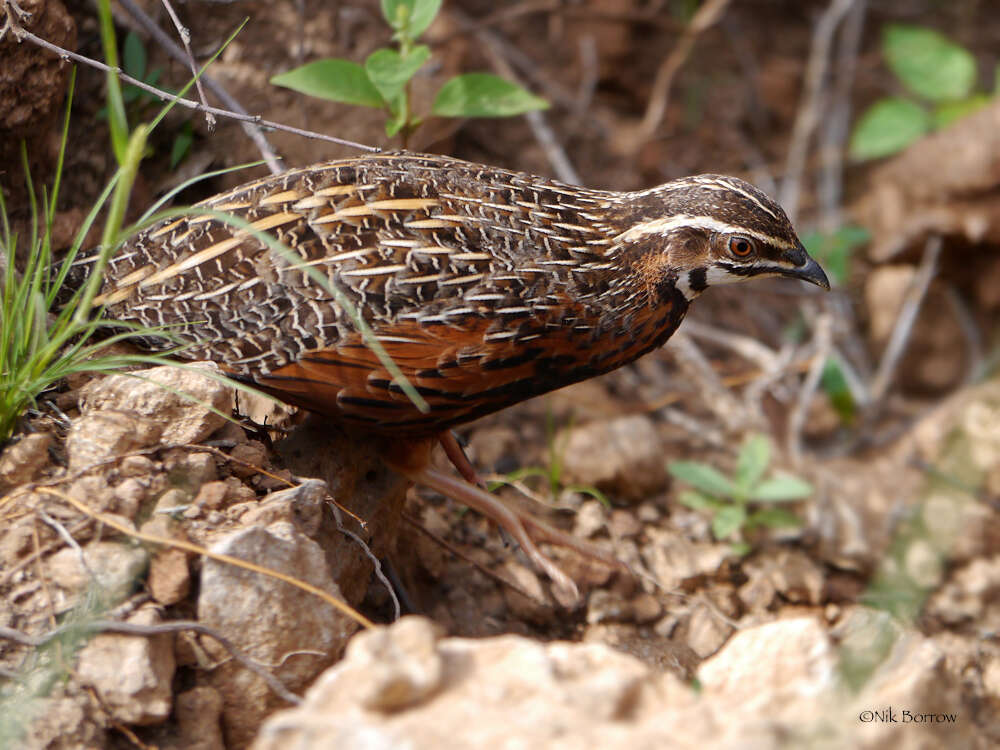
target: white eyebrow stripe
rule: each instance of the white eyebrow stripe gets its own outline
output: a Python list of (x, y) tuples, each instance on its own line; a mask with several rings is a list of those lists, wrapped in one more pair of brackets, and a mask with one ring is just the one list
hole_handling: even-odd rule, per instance
[(773, 218), (780, 221), (781, 217), (769, 207), (763, 203), (761, 199), (743, 188), (734, 180), (704, 175), (700, 175), (688, 179), (653, 187), (643, 190), (630, 192), (631, 196), (642, 196), (651, 195), (661, 191), (671, 191), (681, 190), (686, 186), (682, 183), (695, 184), (710, 189), (722, 191), (731, 191), (743, 196)]
[(649, 234), (658, 234), (665, 235), (678, 228), (689, 227), (727, 234), (731, 233), (748, 236), (770, 245), (785, 249), (796, 249), (795, 245), (783, 239), (767, 235), (750, 229), (746, 227), (728, 224), (707, 216), (693, 216), (685, 214), (680, 214), (670, 217), (652, 220), (635, 225), (619, 235), (614, 239), (615, 243), (628, 242)]

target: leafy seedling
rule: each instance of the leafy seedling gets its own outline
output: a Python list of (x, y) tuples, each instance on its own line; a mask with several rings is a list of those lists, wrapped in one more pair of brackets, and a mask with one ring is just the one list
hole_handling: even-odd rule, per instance
[(548, 102), (506, 79), (488, 73), (471, 73), (455, 76), (443, 84), (436, 94), (428, 115), (419, 115), (413, 112), (411, 104), (410, 83), (419, 70), (431, 59), (430, 47), (417, 42), (440, 11), (441, 0), (382, 0), (381, 7), (384, 18), (393, 31), (396, 49), (385, 47), (374, 51), (362, 64), (342, 58), (329, 58), (312, 62), (271, 78), (271, 83), (315, 97), (353, 105), (383, 109), (386, 113), (385, 132), (389, 137), (400, 135), (404, 148), (413, 132), (430, 116), (463, 118), (476, 117), (509, 117), (548, 107)]
[(904, 89), (906, 94), (879, 99), (862, 114), (854, 128), (849, 147), (851, 157), (859, 161), (889, 156), (902, 150), (919, 138), (981, 108), (1000, 92), (1000, 65), (995, 69), (993, 94), (974, 91), (976, 76), (976, 62), (971, 52), (932, 29), (907, 25), (889, 25), (883, 31), (882, 56)]
[[(177, 94), (171, 89), (158, 84), (163, 70), (159, 68), (148, 70), (148, 53), (140, 37), (132, 31), (126, 35), (122, 48), (122, 71), (132, 78), (171, 94)], [(159, 105), (160, 101), (158, 97), (145, 89), (130, 83), (123, 83), (120, 88), (121, 101), (128, 119), (135, 120), (142, 119), (151, 105)], [(185, 120), (176, 132), (171, 146), (170, 161), (170, 169), (174, 168), (189, 154), (193, 141), (193, 129), (189, 120)], [(98, 117), (108, 119), (111, 104), (98, 110)], [(109, 96), (109, 100), (113, 101), (114, 97)]]
[(711, 513), (713, 534), (718, 540), (733, 539), (733, 551), (742, 555), (750, 551), (750, 547), (743, 539), (744, 533), (759, 527), (783, 528), (799, 526), (800, 522), (797, 516), (782, 507), (756, 507), (761, 506), (773, 506), (804, 499), (812, 494), (814, 488), (807, 482), (794, 476), (780, 475), (764, 478), (771, 460), (771, 443), (764, 435), (752, 435), (741, 447), (734, 476), (730, 478), (706, 463), (695, 461), (681, 461), (669, 463), (668, 469), (673, 477), (690, 485), (692, 489), (681, 491), (679, 501), (690, 508)]
[[(514, 486), (526, 479), (538, 478), (544, 480), (551, 498), (556, 499), (566, 490), (593, 497), (606, 507), (610, 508), (610, 502), (605, 494), (595, 487), (589, 485), (565, 484), (563, 476), (563, 460), (570, 429), (563, 431), (561, 439), (555, 428), (555, 421), (550, 410), (546, 416), (546, 430), (547, 462), (546, 466), (532, 466), (520, 468), (488, 482), (487, 487), (491, 492), (504, 485)], [(573, 426), (571, 421), (569, 427)]]

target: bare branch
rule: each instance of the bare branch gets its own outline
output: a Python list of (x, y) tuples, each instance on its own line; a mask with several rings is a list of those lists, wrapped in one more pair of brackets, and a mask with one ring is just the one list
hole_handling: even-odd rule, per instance
[(639, 126), (635, 143), (639, 145), (651, 139), (659, 127), (666, 112), (673, 80), (690, 55), (699, 36), (718, 21), (729, 4), (729, 0), (706, 0), (699, 8), (683, 32), (679, 40), (662, 62), (655, 77), (650, 98), (643, 118)]
[(125, 635), (149, 637), (186, 631), (191, 631), (214, 639), (239, 663), (263, 679), (275, 694), (293, 705), (301, 705), (301, 698), (290, 691), (276, 678), (254, 661), (231, 641), (214, 629), (194, 621), (173, 621), (150, 625), (112, 621), (95, 620), (87, 622), (76, 622), (60, 626), (41, 636), (32, 636), (7, 627), (0, 627), (0, 637), (27, 646), (38, 648), (66, 634), (79, 633), (115, 633)]
[(804, 173), (810, 139), (821, 117), (823, 86), (829, 65), (834, 35), (839, 24), (856, 0), (833, 0), (821, 16), (814, 30), (810, 55), (806, 70), (803, 97), (796, 119), (787, 156), (779, 201), (794, 224), (796, 219), (802, 178)]
[(819, 385), (822, 374), (833, 344), (833, 317), (829, 309), (824, 309), (817, 317), (814, 324), (814, 347), (815, 353), (812, 364), (799, 392), (797, 400), (788, 421), (787, 434), (788, 452), (792, 465), (798, 465), (802, 455), (802, 435), (812, 400)]
[[(172, 5), (170, 0), (161, 0), (172, 20), (183, 44), (190, 70), (195, 79), (195, 83), (199, 98), (203, 105), (207, 106), (208, 104), (204, 91), (202, 78), (198, 76), (197, 65), (190, 47), (190, 31), (182, 25)], [(209, 132), (214, 132), (216, 121), (214, 115), (205, 111), (206, 122)]]
[(820, 174), (818, 191), (821, 212), (820, 225), (826, 231), (835, 231), (841, 223), (841, 199), (843, 180), (843, 157), (848, 136), (851, 111), (851, 97), (868, 0), (858, 0), (849, 11), (837, 44), (837, 60), (835, 70), (835, 80), (827, 114), (823, 119), (821, 139), (819, 144)]
[[(244, 114), (214, 107), (206, 107), (198, 102), (182, 98), (124, 74), (119, 68), (112, 68), (104, 63), (88, 58), (55, 45), (25, 30), (22, 32), (23, 38), (53, 52), (63, 58), (68, 59), (105, 71), (114, 71), (125, 81), (153, 94), (164, 101), (171, 101), (186, 108), (198, 111), (208, 111), (220, 116), (243, 122), (250, 123), (307, 137), (372, 152), (380, 150), (374, 147), (319, 133), (289, 126), (273, 121), (265, 120), (259, 116)], [(278, 171), (282, 171), (279, 165)]]
[(871, 385), (870, 390), (873, 403), (878, 403), (885, 395), (891, 382), (900, 359), (904, 352), (921, 306), (931, 282), (936, 274), (938, 261), (943, 244), (940, 236), (934, 234), (926, 243), (921, 264), (906, 293), (894, 327)]

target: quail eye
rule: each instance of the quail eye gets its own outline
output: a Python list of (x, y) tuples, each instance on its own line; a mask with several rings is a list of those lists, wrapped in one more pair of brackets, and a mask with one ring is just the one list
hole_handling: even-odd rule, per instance
[(754, 254), (756, 249), (752, 240), (742, 236), (734, 235), (729, 238), (728, 243), (728, 249), (731, 255), (737, 258), (747, 258)]

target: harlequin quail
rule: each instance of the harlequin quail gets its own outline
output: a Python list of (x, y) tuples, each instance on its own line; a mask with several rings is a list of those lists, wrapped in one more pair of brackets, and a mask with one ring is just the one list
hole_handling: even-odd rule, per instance
[[(109, 262), (97, 302), (110, 318), (167, 328), (186, 345), (182, 357), (215, 360), (233, 377), (293, 404), (360, 430), (398, 438), (389, 461), (412, 478), (486, 512), (511, 532), (535, 562), (564, 587), (573, 584), (533, 543), (540, 537), (583, 548), (570, 537), (504, 505), (484, 491), (428, 466), (429, 449), (439, 437), (463, 475), (473, 475), (448, 429), (545, 392), (613, 370), (662, 345), (679, 326), (691, 301), (708, 287), (763, 276), (788, 276), (830, 288), (823, 270), (807, 254), (783, 210), (758, 189), (737, 178), (714, 175), (687, 177), (645, 190), (624, 193), (575, 187), (538, 177), (439, 156), (404, 153), (382, 153), (310, 166), (252, 182), (195, 206), (241, 218), (239, 227), (210, 212), (167, 220), (139, 234)], [(349, 306), (366, 322), (371, 334), (427, 404), (421, 411), (365, 339)], [(278, 253), (254, 233), (269, 233), (288, 248)], [(146, 343), (167, 347), (167, 339)]]

